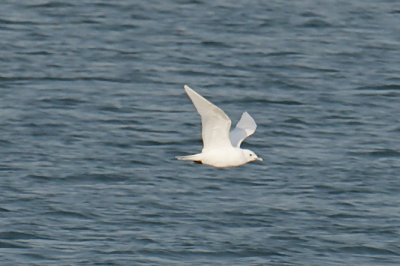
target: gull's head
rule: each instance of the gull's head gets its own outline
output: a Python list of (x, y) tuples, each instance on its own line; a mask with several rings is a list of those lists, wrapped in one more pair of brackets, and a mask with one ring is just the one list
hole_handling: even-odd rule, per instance
[(257, 156), (253, 151), (247, 149), (243, 149), (243, 153), (248, 162), (254, 161), (258, 160), (256, 161), (263, 161), (263, 159), (262, 158)]

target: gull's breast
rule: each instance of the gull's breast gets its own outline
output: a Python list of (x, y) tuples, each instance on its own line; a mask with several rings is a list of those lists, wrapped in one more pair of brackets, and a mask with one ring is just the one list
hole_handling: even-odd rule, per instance
[(202, 163), (208, 165), (209, 165), (220, 168), (233, 167), (240, 166), (246, 163), (247, 163), (247, 161), (244, 157), (240, 149), (232, 147), (233, 148), (220, 149), (210, 150), (206, 150), (202, 152)]

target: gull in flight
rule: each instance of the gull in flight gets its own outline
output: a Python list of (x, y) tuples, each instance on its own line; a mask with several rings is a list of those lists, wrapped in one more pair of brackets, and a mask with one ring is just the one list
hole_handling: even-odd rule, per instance
[(177, 156), (177, 160), (193, 161), (197, 163), (204, 164), (219, 168), (233, 167), (240, 166), (253, 161), (262, 161), (262, 158), (258, 157), (253, 151), (246, 149), (241, 149), (240, 146), (244, 139), (251, 135), (255, 132), (257, 126), (253, 118), (246, 112), (243, 113), (240, 120), (232, 131), (230, 131), (231, 121), (225, 112), (207, 100), (185, 84), (184, 89), (196, 108), (201, 117), (202, 125), (202, 132), (203, 148), (201, 153), (187, 156)]

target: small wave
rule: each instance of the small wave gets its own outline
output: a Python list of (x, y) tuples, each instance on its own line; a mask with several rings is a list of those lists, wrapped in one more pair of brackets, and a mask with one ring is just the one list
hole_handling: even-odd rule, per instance
[(34, 51), (22, 52), (19, 54), (28, 55), (43, 55), (47, 56), (52, 55), (52, 53), (48, 51), (38, 50)]
[(100, 81), (114, 83), (130, 83), (131, 81), (127, 79), (119, 78), (112, 78), (96, 76), (86, 76), (64, 77), (52, 77), (48, 76), (44, 77), (26, 76), (14, 76), (10, 77), (0, 76), (0, 80), (8, 81), (13, 82), (22, 82), (43, 81)]
[(400, 152), (396, 150), (390, 149), (379, 149), (372, 151), (368, 153), (369, 155), (379, 157), (398, 157), (400, 156)]
[(381, 255), (400, 255), (400, 254), (391, 250), (387, 249), (380, 248), (368, 246), (361, 245), (363, 246), (358, 246), (342, 247), (341, 250), (347, 253), (358, 254)]
[(38, 180), (40, 181), (43, 181), (52, 180), (53, 178), (49, 176), (39, 175), (33, 174), (31, 174), (25, 177), (28, 177), (26, 178)]
[(300, 124), (304, 124), (304, 125), (308, 124), (308, 123), (298, 118), (291, 118), (284, 121), (286, 123)]
[(268, 53), (265, 55), (271, 57), (278, 56), (287, 56), (300, 55), (300, 53), (292, 51), (280, 51), (278, 52), (274, 52)]
[(48, 254), (40, 254), (28, 252), (29, 253), (25, 253), (21, 254), (33, 260), (48, 260), (53, 258)]
[(67, 97), (62, 97), (64, 98), (44, 98), (40, 100), (41, 104), (42, 102), (44, 106), (45, 104), (44, 108), (63, 107), (67, 107), (69, 108), (74, 107), (87, 102), (87, 101), (84, 100)]
[(306, 12), (302, 12), (301, 15), (301, 16), (306, 17), (320, 17), (320, 15), (311, 11), (304, 11)]
[(92, 173), (88, 173), (84, 174), (85, 173), (78, 175), (67, 176), (62, 179), (70, 181), (71, 180), (78, 180), (82, 181), (83, 180), (87, 181), (102, 182), (107, 182), (124, 181), (128, 179), (129, 177), (124, 175), (118, 174), (108, 174)]
[(373, 86), (363, 86), (355, 88), (355, 90), (374, 90), (379, 91), (396, 90), (400, 90), (400, 85), (396, 84), (387, 84), (389, 85)]
[(43, 238), (37, 235), (32, 234), (28, 233), (13, 231), (9, 231), (7, 232), (0, 232), (0, 239), (14, 240), (25, 239), (43, 239)]
[(5, 25), (9, 24), (10, 25), (16, 24), (25, 25), (33, 25), (38, 24), (37, 22), (24, 20), (18, 20), (4, 19), (0, 19), (0, 25)]
[(286, 105), (303, 105), (303, 103), (298, 101), (286, 99), (278, 100), (261, 99), (255, 98), (246, 97), (242, 99), (237, 101), (237, 102), (244, 103), (262, 103), (269, 104)]
[(19, 248), (17, 249), (24, 248), (29, 248), (28, 246), (24, 245), (17, 244), (3, 241), (0, 241), (0, 249), (3, 248)]
[(11, 141), (3, 139), (0, 139), (0, 146), (7, 146), (13, 144)]
[(375, 149), (377, 150), (369, 151), (353, 151), (347, 152), (347, 154), (355, 156), (363, 156), (381, 157), (400, 157), (400, 151), (395, 150), (391, 149)]
[(337, 219), (338, 217), (339, 219), (342, 218), (354, 219), (357, 218), (363, 218), (363, 216), (361, 215), (357, 215), (345, 213), (334, 213), (336, 214), (328, 215), (329, 218)]
[(9, 212), (11, 211), (5, 208), (0, 207), (0, 212)]
[(27, 7), (36, 8), (59, 8), (72, 7), (76, 6), (72, 3), (66, 2), (60, 2), (50, 1), (45, 3), (31, 4), (27, 5)]
[(56, 211), (52, 211), (43, 213), (43, 215), (56, 216), (67, 217), (71, 218), (84, 219), (90, 219), (90, 217), (88, 215), (81, 213), (69, 211), (61, 210), (54, 210)]
[(220, 47), (223, 48), (229, 48), (230, 46), (225, 43), (221, 42), (213, 41), (202, 41), (201, 44), (205, 46), (220, 48)]
[(326, 27), (330, 27), (333, 25), (328, 22), (324, 20), (320, 19), (311, 19), (307, 21), (304, 23), (300, 25), (303, 27), (322, 28)]
[(291, 105), (303, 105), (303, 103), (297, 101), (291, 100), (265, 100), (266, 103), (273, 104)]

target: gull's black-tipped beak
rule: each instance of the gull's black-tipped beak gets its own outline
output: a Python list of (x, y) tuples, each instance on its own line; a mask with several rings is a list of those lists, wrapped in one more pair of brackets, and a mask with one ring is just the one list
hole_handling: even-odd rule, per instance
[(257, 157), (256, 159), (257, 161), (261, 161), (262, 163), (263, 159), (261, 157)]

